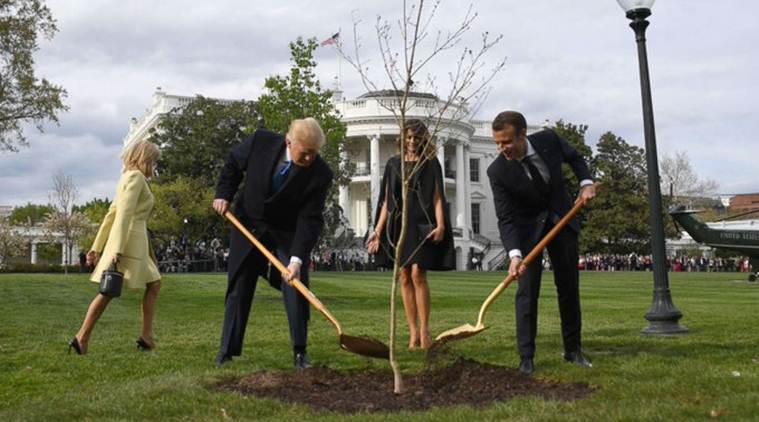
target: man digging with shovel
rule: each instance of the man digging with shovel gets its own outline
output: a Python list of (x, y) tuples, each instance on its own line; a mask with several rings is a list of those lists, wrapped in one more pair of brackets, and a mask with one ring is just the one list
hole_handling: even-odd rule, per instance
[[(293, 120), (286, 136), (260, 129), (233, 148), (227, 158), (218, 183), (213, 208), (224, 216), (240, 184), (244, 177), (244, 189), (236, 200), (235, 212), (243, 226), (254, 233), (269, 250), (275, 251), (278, 259), (288, 263), (286, 280), (299, 279), (308, 287), (308, 267), (310, 254), (321, 232), (324, 221), (323, 213), (327, 191), (332, 181), (333, 173), (318, 153), (325, 140), (323, 132), (315, 118)], [(258, 276), (267, 276), (268, 260), (236, 229), (230, 232), (230, 248), (227, 291), (220, 349), (215, 362), (219, 367), (242, 353), (243, 340)], [(311, 366), (306, 351), (309, 313), (309, 303), (295, 288), (281, 281), (279, 271), (273, 271), (268, 276), (270, 285), (282, 291), (289, 325), (295, 369), (303, 369)]]
[[(493, 193), (501, 240), (510, 257), (509, 274), (518, 277), (518, 288), (515, 299), (518, 351), (520, 355), (519, 371), (528, 375), (534, 372), (535, 339), (537, 330), (538, 300), (543, 266), (540, 258), (525, 267), (522, 263), (522, 251), (529, 251), (572, 207), (572, 201), (566, 189), (561, 163), (568, 163), (580, 182), (580, 200), (585, 201), (595, 196), (595, 190), (588, 167), (581, 155), (566, 141), (551, 130), (545, 130), (526, 136), (526, 120), (522, 114), (514, 111), (506, 111), (499, 114), (492, 123), (493, 139), (500, 153), (487, 171)], [(554, 270), (554, 281), (557, 289), (565, 360), (586, 367), (592, 366), (581, 350), (581, 316), (579, 290), (578, 245), (579, 223), (574, 217), (547, 247)]]

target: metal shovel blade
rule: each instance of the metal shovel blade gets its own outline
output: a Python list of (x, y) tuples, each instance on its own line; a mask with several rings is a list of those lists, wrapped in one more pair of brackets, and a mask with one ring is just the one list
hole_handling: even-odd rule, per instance
[(442, 333), (436, 337), (433, 347), (440, 345), (449, 341), (461, 339), (473, 336), (483, 331), (489, 327), (483, 326), (485, 325), (476, 326), (469, 324), (464, 324), (464, 325), (448, 330)]
[(344, 334), (340, 334), (340, 346), (344, 349), (353, 353), (369, 357), (383, 359), (389, 359), (389, 348), (383, 343), (374, 339), (366, 337), (360, 337)]

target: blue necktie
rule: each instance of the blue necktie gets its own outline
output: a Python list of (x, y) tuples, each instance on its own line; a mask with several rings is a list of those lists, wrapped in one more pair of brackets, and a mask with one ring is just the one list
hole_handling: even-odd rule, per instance
[(292, 160), (290, 160), (285, 162), (285, 165), (278, 171), (273, 175), (271, 185), (272, 189), (272, 193), (277, 193), (282, 187), (288, 176), (289, 172), (292, 167)]

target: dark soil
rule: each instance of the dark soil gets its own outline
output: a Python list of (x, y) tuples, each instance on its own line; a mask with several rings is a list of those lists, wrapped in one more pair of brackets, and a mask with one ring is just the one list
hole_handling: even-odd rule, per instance
[(548, 399), (570, 401), (584, 398), (594, 390), (586, 384), (576, 383), (563, 383), (526, 376), (513, 369), (481, 363), (466, 359), (459, 359), (450, 366), (414, 374), (404, 374), (405, 393), (398, 395), (393, 394), (393, 379), (391, 371), (344, 374), (325, 367), (316, 367), (301, 371), (264, 371), (218, 383), (217, 388), (236, 391), (245, 394), (276, 399), (292, 403), (304, 404), (318, 411), (334, 411), (347, 413), (362, 412), (389, 412), (405, 410), (425, 410), (430, 408), (463, 405), (483, 407), (495, 402), (507, 401), (513, 397), (531, 395)]

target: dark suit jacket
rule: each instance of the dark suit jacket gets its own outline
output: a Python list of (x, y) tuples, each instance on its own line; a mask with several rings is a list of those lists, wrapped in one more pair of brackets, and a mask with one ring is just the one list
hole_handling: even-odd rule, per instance
[[(583, 158), (567, 141), (560, 137), (552, 130), (543, 130), (527, 137), (532, 146), (548, 167), (550, 174), (550, 195), (547, 201), (541, 197), (519, 162), (507, 160), (501, 153), (489, 167), (487, 171), (493, 193), (501, 240), (506, 250), (520, 249), (525, 256), (538, 240), (547, 220), (555, 216), (562, 217), (571, 209), (572, 201), (566, 189), (561, 163), (568, 163), (579, 180), (591, 179), (591, 175)], [(572, 229), (579, 233), (579, 223), (575, 217), (569, 224)]]
[[(272, 194), (270, 187), (272, 175), (284, 151), (286, 139), (283, 135), (260, 129), (230, 151), (223, 168), (216, 190), (216, 197), (232, 202), (241, 180), (245, 177), (244, 187), (235, 204), (235, 215), (263, 243), (270, 247), (283, 247), (292, 256), (297, 256), (306, 263), (321, 233), (324, 224), (323, 211), (327, 193), (334, 174), (319, 155), (309, 167), (293, 166), (286, 181), (278, 193)], [(260, 275), (266, 275), (267, 261), (236, 229), (230, 235), (229, 275), (231, 279), (251, 252), (256, 254), (255, 266)]]

